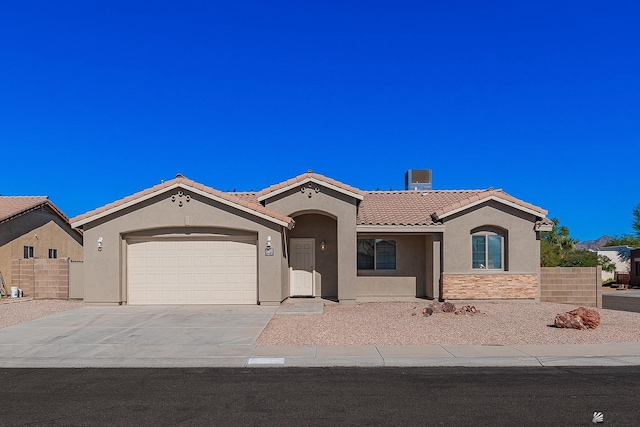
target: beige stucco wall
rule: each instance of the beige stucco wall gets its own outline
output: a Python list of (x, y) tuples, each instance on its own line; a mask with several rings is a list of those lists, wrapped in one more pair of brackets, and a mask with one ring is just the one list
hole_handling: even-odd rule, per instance
[[(183, 192), (192, 198), (181, 207), (170, 199), (178, 190), (173, 189), (108, 216), (85, 225), (84, 243), (85, 249), (84, 272), (84, 300), (89, 303), (119, 303), (126, 302), (127, 294), (126, 281), (127, 237), (143, 234), (160, 236), (167, 235), (189, 237), (223, 237), (227, 235), (257, 236), (258, 286), (257, 302), (268, 304), (278, 304), (287, 296), (282, 293), (282, 268), (283, 264), (282, 227), (272, 222), (191, 192), (186, 187)], [(274, 256), (265, 256), (267, 236), (271, 236)], [(102, 251), (97, 251), (97, 241), (101, 236), (103, 240)]]
[[(316, 214), (320, 213), (335, 219), (337, 242), (336, 246), (337, 250), (337, 295), (340, 302), (345, 303), (355, 302), (356, 294), (356, 199), (326, 187), (321, 184), (314, 183), (312, 187), (301, 192), (302, 185), (271, 197), (265, 200), (265, 206), (270, 209), (295, 218), (308, 213)], [(317, 237), (315, 245), (320, 245)], [(330, 292), (332, 286), (325, 292)], [(318, 188), (318, 193), (314, 190)], [(319, 251), (315, 251), (317, 256)]]
[(596, 252), (598, 255), (602, 255), (608, 257), (615, 265), (615, 271), (602, 271), (602, 280), (605, 281), (614, 278), (615, 272), (628, 273), (630, 272), (631, 263), (630, 260), (630, 250), (625, 250), (624, 252), (620, 252), (617, 250), (608, 250), (605, 248)]
[[(505, 270), (511, 273), (532, 273), (539, 274), (540, 254), (540, 247), (537, 234), (534, 230), (535, 216), (493, 201), (490, 201), (445, 219), (444, 223), (446, 228), (443, 243), (443, 262), (444, 272), (449, 274), (462, 273), (482, 274), (482, 270), (472, 269), (472, 258), (471, 231), (483, 226), (497, 226), (507, 231), (504, 262)], [(496, 271), (490, 271), (486, 274), (496, 274)]]
[(425, 297), (427, 290), (427, 257), (432, 252), (427, 249), (426, 241), (428, 236), (422, 235), (400, 234), (379, 234), (359, 233), (357, 239), (387, 239), (396, 241), (396, 270), (358, 270), (357, 286), (359, 298), (366, 297), (388, 296), (399, 297)]
[[(469, 276), (462, 281), (478, 280), (480, 288), (491, 288), (502, 289), (496, 294), (503, 294), (505, 298), (518, 298), (507, 289), (512, 286), (521, 291), (521, 298), (539, 298), (539, 287), (532, 297), (530, 286), (532, 276), (537, 287), (539, 281), (540, 261), (540, 250), (539, 237), (534, 230), (535, 216), (494, 201), (489, 201), (444, 219), (445, 231), (443, 241), (443, 279), (442, 288), (443, 298), (458, 298), (459, 292), (461, 274)], [(490, 228), (491, 226), (499, 228), (504, 232), (504, 258), (503, 270), (485, 270), (472, 268), (472, 231), (485, 227)], [(523, 276), (522, 280), (515, 280), (516, 275)], [(491, 291), (483, 291), (478, 295), (485, 295)], [(488, 277), (482, 279), (483, 275)]]
[(34, 246), (34, 258), (48, 258), (48, 249), (57, 249), (57, 258), (70, 258), (74, 260), (83, 260), (82, 237), (57, 215), (46, 209), (42, 209), (25, 214), (0, 225), (0, 270), (8, 290), (12, 283), (11, 260), (24, 258), (24, 246)]

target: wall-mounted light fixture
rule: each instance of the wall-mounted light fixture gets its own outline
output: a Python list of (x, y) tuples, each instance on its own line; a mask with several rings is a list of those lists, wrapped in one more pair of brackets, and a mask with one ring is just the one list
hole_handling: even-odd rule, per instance
[(101, 251), (102, 249), (103, 242), (103, 238), (101, 237), (99, 237), (97, 241), (97, 247), (98, 251)]
[(267, 248), (271, 248), (271, 245), (272, 239), (270, 235), (268, 236), (267, 237)]
[(322, 251), (324, 251), (326, 247), (326, 244), (324, 240), (322, 241), (321, 242), (320, 247)]

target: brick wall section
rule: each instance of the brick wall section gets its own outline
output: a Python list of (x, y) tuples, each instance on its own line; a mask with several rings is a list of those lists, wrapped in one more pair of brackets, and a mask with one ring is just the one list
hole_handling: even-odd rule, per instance
[(540, 301), (545, 302), (563, 303), (595, 307), (602, 307), (602, 298), (601, 289), (602, 281), (601, 267), (543, 267), (541, 270), (541, 277), (540, 284), (541, 290)]
[(68, 299), (69, 295), (69, 261), (66, 257), (59, 259), (18, 259), (12, 260), (12, 282), (14, 286), (18, 286), (23, 292), (25, 297), (32, 297), (36, 299)]
[(537, 298), (538, 287), (536, 274), (478, 274), (474, 275), (456, 274), (443, 274), (442, 283), (442, 296), (445, 300), (450, 299), (531, 299)]

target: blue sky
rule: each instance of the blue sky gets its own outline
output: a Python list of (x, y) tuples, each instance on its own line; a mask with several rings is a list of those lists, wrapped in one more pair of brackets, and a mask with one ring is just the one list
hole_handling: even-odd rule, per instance
[(631, 1), (495, 2), (375, 1), (359, 2), (240, 1), (113, 2), (47, 1), (4, 2), (0, 8), (0, 195), (45, 195), (72, 217), (181, 174), (221, 190), (258, 190), (297, 175), (309, 169), (365, 190), (402, 188), (406, 169), (432, 169), (435, 189), (501, 188), (514, 196), (546, 209), (581, 240), (631, 232), (632, 207), (640, 202), (640, 193), (630, 184), (637, 169), (640, 132), (640, 6)]

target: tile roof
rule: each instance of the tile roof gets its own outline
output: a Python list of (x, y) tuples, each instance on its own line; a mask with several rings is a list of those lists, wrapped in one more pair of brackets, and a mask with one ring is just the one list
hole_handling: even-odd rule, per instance
[(290, 226), (295, 223), (293, 219), (287, 216), (268, 209), (261, 205), (255, 202), (249, 201), (249, 199), (235, 196), (236, 193), (226, 193), (196, 182), (186, 178), (181, 175), (177, 175), (176, 178), (146, 189), (111, 203), (75, 217), (71, 219), (71, 223), (76, 223), (104, 213), (142, 198), (177, 184), (185, 185), (213, 196), (238, 205), (247, 209), (285, 223)]
[(537, 212), (543, 218), (547, 212), (542, 209), (515, 198), (500, 190), (456, 190), (402, 191), (381, 191), (367, 192), (365, 197), (359, 206), (357, 221), (357, 225), (375, 225), (426, 226), (435, 224), (439, 216), (479, 201), (492, 197), (496, 197), (514, 204)]
[(54, 210), (58, 212), (65, 220), (67, 218), (62, 213), (49, 202), (47, 196), (0, 196), (0, 222), (4, 222), (46, 204), (52, 205)]
[(306, 180), (311, 179), (328, 184), (342, 190), (364, 197), (365, 193), (361, 190), (338, 181), (320, 174), (315, 173), (310, 170), (307, 172), (290, 179), (264, 189), (256, 194), (257, 199), (259, 200), (271, 193), (288, 188)]
[(537, 212), (543, 217), (547, 214), (547, 211), (541, 208), (518, 199), (500, 190), (496, 190), (491, 188), (490, 189), (479, 191), (475, 194), (446, 206), (439, 209), (434, 212), (435, 217), (439, 217), (455, 210), (488, 198), (498, 198), (514, 204), (520, 207)]
[(407, 226), (434, 225), (432, 213), (441, 208), (468, 197), (476, 192), (469, 191), (409, 191), (380, 191), (368, 192), (359, 206), (357, 221), (357, 225), (403, 225)]
[[(49, 200), (47, 196), (0, 196), (0, 224), (7, 222), (21, 215), (23, 215), (38, 209), (45, 207), (58, 216), (64, 221), (69, 223), (68, 217)], [(75, 230), (78, 234), (82, 235), (81, 230)]]

